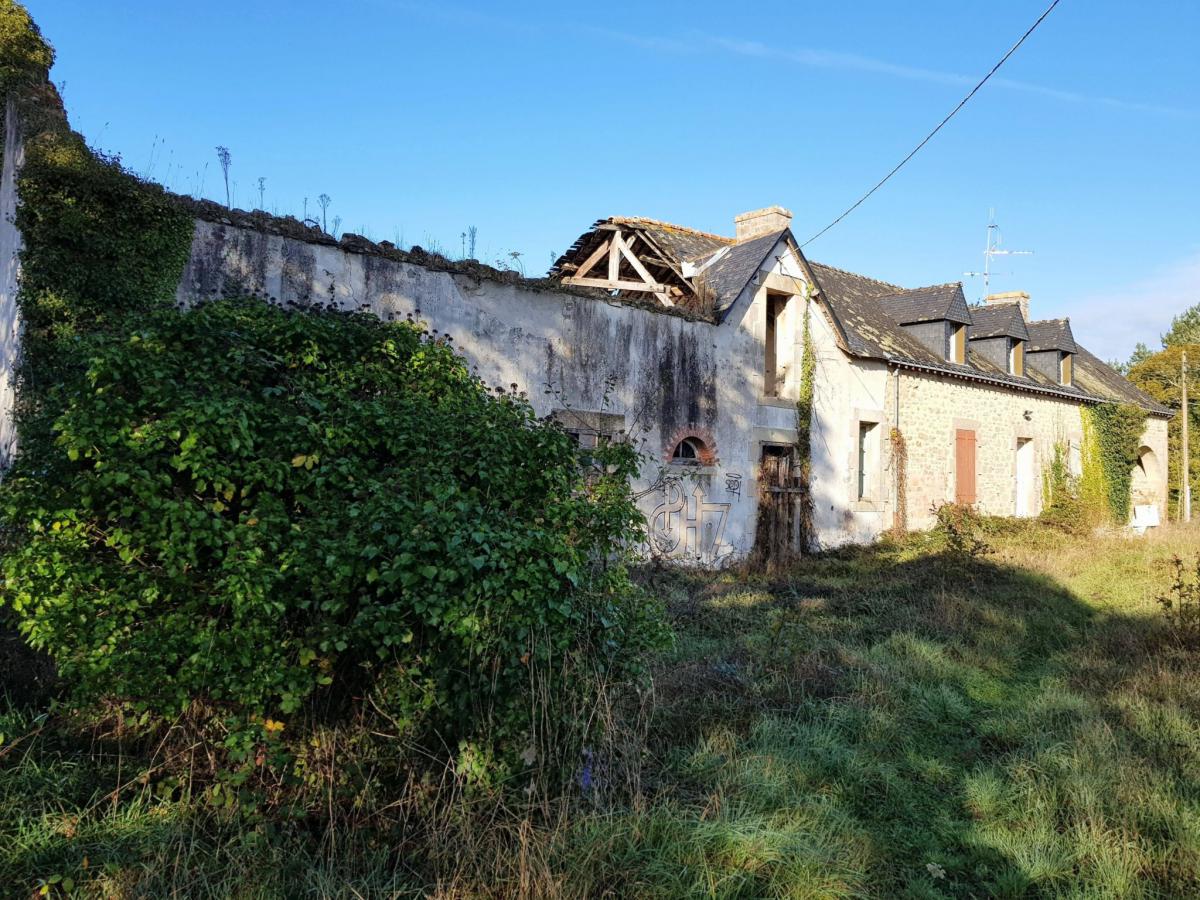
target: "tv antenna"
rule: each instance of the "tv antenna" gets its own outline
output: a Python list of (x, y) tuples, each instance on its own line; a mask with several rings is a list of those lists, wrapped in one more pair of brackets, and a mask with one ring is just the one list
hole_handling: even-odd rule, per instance
[(987, 238), (984, 253), (985, 264), (981, 272), (965, 272), (964, 276), (973, 277), (983, 276), (983, 299), (990, 295), (990, 283), (992, 258), (998, 256), (1027, 255), (1033, 255), (1034, 251), (1028, 250), (1007, 250), (1001, 248), (1002, 237), (995, 219), (995, 211), (993, 207), (989, 212), (989, 223), (987, 227)]

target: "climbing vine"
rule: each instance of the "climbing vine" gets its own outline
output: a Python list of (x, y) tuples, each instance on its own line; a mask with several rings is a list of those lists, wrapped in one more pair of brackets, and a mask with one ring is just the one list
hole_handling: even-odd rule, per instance
[(1131, 404), (1101, 404), (1082, 409), (1084, 439), (1082, 456), (1083, 472), (1080, 481), (1080, 497), (1086, 505), (1102, 510), (1114, 523), (1125, 524), (1130, 517), (1132, 470), (1138, 459), (1141, 437), (1145, 427), (1145, 412)]
[(906, 439), (898, 426), (890, 429), (890, 439), (896, 484), (896, 507), (894, 512), (893, 529), (897, 535), (903, 534), (907, 529), (907, 473), (908, 453)]
[(801, 360), (799, 394), (796, 404), (797, 456), (797, 485), (801, 490), (799, 497), (799, 527), (801, 548), (808, 549), (813, 533), (811, 487), (811, 436), (815, 375), (815, 355), (813, 351), (811, 335), (811, 291), (805, 295), (805, 305), (801, 339)]

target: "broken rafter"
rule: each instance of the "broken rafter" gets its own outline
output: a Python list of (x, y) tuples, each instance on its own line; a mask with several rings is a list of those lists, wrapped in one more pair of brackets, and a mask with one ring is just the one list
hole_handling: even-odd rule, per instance
[[(657, 280), (632, 250), (631, 245), (641, 235), (633, 234), (627, 241), (619, 227), (609, 226), (602, 230), (611, 231), (611, 236), (599, 244), (596, 248), (576, 270), (574, 275), (563, 278), (563, 283), (615, 291), (625, 291), (652, 294), (666, 305), (672, 305), (668, 287)], [(624, 260), (643, 281), (638, 282), (621, 276), (621, 265)], [(596, 277), (591, 273), (607, 255), (607, 278)]]

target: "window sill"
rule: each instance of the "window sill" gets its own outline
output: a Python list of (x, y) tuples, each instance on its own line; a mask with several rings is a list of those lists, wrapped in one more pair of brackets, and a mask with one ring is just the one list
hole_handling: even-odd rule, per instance
[(889, 501), (885, 500), (867, 499), (859, 499), (851, 502), (850, 509), (853, 512), (882, 512), (886, 511), (889, 505)]

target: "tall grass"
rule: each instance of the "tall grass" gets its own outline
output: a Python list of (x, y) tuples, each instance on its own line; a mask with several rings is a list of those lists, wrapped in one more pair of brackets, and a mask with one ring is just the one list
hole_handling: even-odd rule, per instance
[(1155, 600), (1171, 584), (1173, 555), (1196, 556), (1200, 531), (1175, 529), (1140, 539), (1068, 535), (1031, 524), (992, 524), (985, 538), (994, 550), (974, 560), (947, 554), (935, 535), (806, 559), (784, 574), (647, 572), (644, 579), (669, 602), (678, 636), (675, 647), (656, 662), (655, 694), (648, 710), (580, 710), (618, 720), (648, 714), (646, 741), (628, 741), (622, 765), (597, 757), (590, 789), (503, 797), (465, 792), (449, 773), (443, 784), (413, 785), (407, 796), (376, 798), (381, 807), (411, 804), (413, 813), (377, 827), (368, 811), (288, 822), (259, 820), (151, 777), (141, 785), (145, 756), (12, 707), (0, 720), (0, 883), (20, 897), (57, 876), (51, 895), (69, 881), (81, 896), (326, 897), (482, 896), (743, 897), (1200, 897), (1200, 687), (1196, 654), (1171, 638)]

